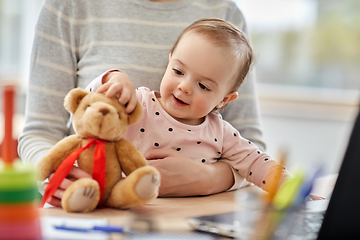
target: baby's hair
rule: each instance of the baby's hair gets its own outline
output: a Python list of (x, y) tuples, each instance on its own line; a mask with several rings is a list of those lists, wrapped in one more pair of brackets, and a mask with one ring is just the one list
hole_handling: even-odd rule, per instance
[(205, 18), (197, 21), (188, 26), (179, 36), (171, 51), (172, 55), (174, 51), (182, 37), (187, 33), (194, 32), (202, 35), (212, 42), (214, 44), (221, 47), (225, 48), (232, 56), (239, 67), (235, 74), (234, 79), (234, 85), (230, 88), (230, 92), (237, 91), (247, 75), (249, 71), (254, 58), (252, 49), (244, 33), (232, 24), (226, 21), (219, 19)]

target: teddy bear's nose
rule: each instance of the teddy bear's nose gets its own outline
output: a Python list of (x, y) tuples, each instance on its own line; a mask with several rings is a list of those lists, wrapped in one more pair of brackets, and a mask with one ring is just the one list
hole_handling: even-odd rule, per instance
[(109, 112), (109, 110), (107, 109), (103, 109), (105, 108), (99, 110), (99, 112), (100, 112), (104, 115), (108, 114)]

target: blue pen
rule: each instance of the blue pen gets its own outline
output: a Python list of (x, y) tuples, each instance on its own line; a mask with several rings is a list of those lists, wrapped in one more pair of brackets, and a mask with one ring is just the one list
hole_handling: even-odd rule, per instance
[(313, 174), (310, 179), (303, 184), (298, 194), (294, 205), (297, 207), (301, 206), (309, 196), (313, 188), (315, 180), (322, 175), (323, 170), (322, 167), (319, 167)]
[(60, 230), (70, 231), (83, 232), (96, 231), (100, 231), (108, 233), (115, 233), (115, 232), (119, 233), (123, 233), (128, 231), (127, 228), (123, 227), (113, 226), (105, 225), (107, 226), (95, 226), (88, 228), (76, 227), (72, 227), (64, 225), (59, 225), (61, 226), (54, 226), (55, 229)]

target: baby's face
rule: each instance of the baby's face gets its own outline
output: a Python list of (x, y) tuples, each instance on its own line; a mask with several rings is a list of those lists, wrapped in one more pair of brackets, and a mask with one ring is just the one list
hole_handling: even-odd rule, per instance
[(185, 34), (179, 42), (173, 54), (169, 56), (169, 63), (161, 83), (160, 89), (161, 97), (159, 100), (165, 110), (173, 117), (183, 123), (195, 125), (199, 124), (203, 121), (205, 116), (209, 113), (216, 107), (221, 107), (231, 99), (235, 93), (229, 93), (230, 86), (233, 84), (234, 68), (233, 58), (229, 57), (225, 50), (217, 46), (212, 43), (206, 38), (194, 32), (190, 32)]

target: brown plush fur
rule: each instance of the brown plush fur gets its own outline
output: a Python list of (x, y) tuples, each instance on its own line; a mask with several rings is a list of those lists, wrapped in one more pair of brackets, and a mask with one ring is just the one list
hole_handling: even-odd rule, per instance
[[(160, 180), (160, 174), (154, 167), (148, 166), (147, 161), (131, 142), (123, 139), (129, 125), (136, 123), (141, 118), (142, 110), (142, 105), (138, 102), (134, 111), (129, 115), (125, 114), (123, 105), (119, 104), (118, 100), (114, 98), (108, 98), (99, 93), (88, 93), (78, 88), (70, 91), (66, 97), (64, 103), (65, 108), (73, 115), (73, 126), (76, 133), (61, 140), (53, 147), (49, 151), (41, 160), (37, 165), (38, 175), (40, 180), (45, 180), (51, 173), (55, 171), (64, 159), (75, 150), (81, 148), (89, 141), (84, 138), (94, 138), (106, 140), (106, 172), (105, 187), (102, 199), (102, 205), (122, 209), (144, 204), (157, 197)], [(78, 180), (67, 189), (62, 199), (62, 205), (65, 210), (71, 212), (88, 212), (93, 210), (99, 202), (99, 190), (94, 180), (89, 179), (80, 181)], [(77, 161), (79, 167), (91, 175), (93, 166), (93, 157), (95, 146), (93, 146), (81, 153)], [(91, 192), (91, 198), (83, 199), (86, 195), (85, 192)], [(78, 203), (77, 200), (84, 202), (85, 207)], [(122, 171), (127, 177), (122, 179)], [(81, 191), (84, 191), (83, 196)]]

